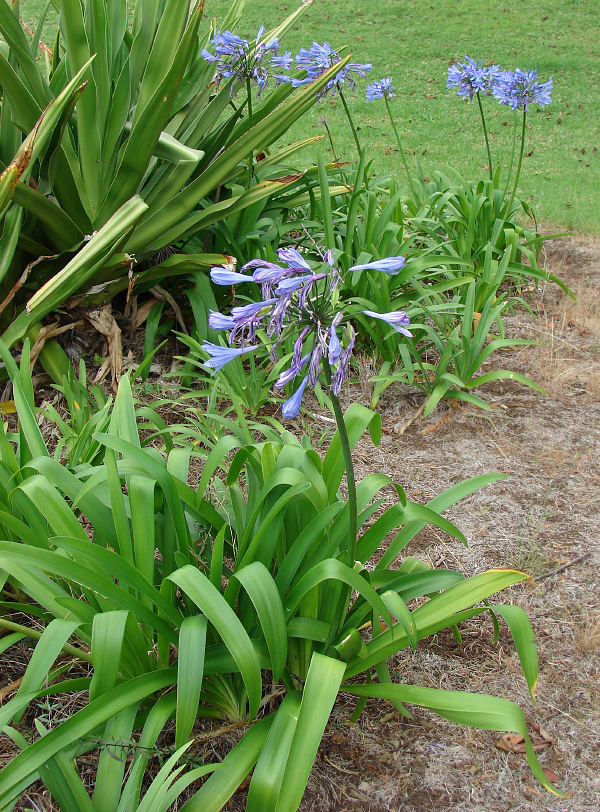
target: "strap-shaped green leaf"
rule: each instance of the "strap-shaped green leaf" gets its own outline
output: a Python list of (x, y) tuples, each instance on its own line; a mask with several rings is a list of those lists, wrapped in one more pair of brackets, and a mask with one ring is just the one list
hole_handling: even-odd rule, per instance
[(176, 669), (166, 669), (149, 674), (130, 680), (90, 703), (19, 754), (4, 768), (0, 788), (0, 809), (18, 798), (31, 781), (37, 770), (57, 753), (76, 739), (88, 735), (100, 725), (122, 710), (175, 683), (176, 677)]
[[(38, 691), (45, 682), (52, 667), (62, 650), (65, 644), (80, 624), (78, 621), (55, 619), (45, 629), (37, 644), (18, 689), (17, 696), (21, 696), (28, 693)], [(20, 713), (16, 718), (20, 718)]]
[(202, 616), (191, 616), (185, 618), (181, 626), (179, 638), (177, 667), (178, 671), (177, 682), (176, 734), (175, 748), (179, 748), (186, 742), (190, 734), (197, 716), (201, 688), (204, 675), (204, 659), (206, 643), (207, 619)]
[(123, 645), (128, 612), (123, 610), (96, 613), (94, 617), (92, 629), (91, 655), (94, 668), (89, 694), (90, 701), (99, 698), (114, 687), (120, 670)]
[(550, 782), (541, 768), (530, 740), (526, 722), (522, 710), (514, 703), (502, 698), (468, 692), (448, 691), (403, 684), (386, 685), (373, 684), (369, 685), (343, 686), (344, 692), (359, 696), (368, 696), (381, 699), (397, 700), (414, 704), (430, 709), (444, 718), (462, 725), (496, 731), (514, 731), (523, 736), (526, 746), (526, 754), (529, 765), (534, 775), (546, 789), (556, 795), (563, 796)]
[[(453, 504), (481, 488), (496, 481), (506, 478), (505, 474), (492, 473), (469, 478), (447, 489), (428, 502), (426, 506), (437, 513), (441, 513)], [(402, 549), (426, 526), (427, 522), (423, 521), (414, 521), (407, 524), (384, 553), (377, 568), (386, 568), (391, 565), (398, 553)]]
[(249, 715), (251, 719), (255, 717), (259, 709), (262, 685), (260, 665), (251, 641), (241, 622), (221, 594), (201, 572), (189, 564), (170, 574), (168, 578), (185, 592), (214, 626), (237, 664), (248, 693), (249, 707)]
[[(491, 570), (464, 580), (435, 597), (412, 612), (412, 617), (419, 639), (435, 631), (458, 623), (457, 615), (493, 594), (513, 584), (526, 579), (526, 574), (511, 570)], [(383, 661), (397, 651), (409, 645), (408, 636), (396, 623), (393, 628), (385, 631), (375, 637), (367, 644), (368, 656), (359, 660), (352, 661), (348, 666), (347, 677), (363, 672), (369, 667)], [(485, 611), (478, 608), (471, 611), (475, 614)]]
[(279, 680), (285, 666), (287, 650), (287, 637), (285, 616), (279, 592), (271, 575), (265, 566), (257, 560), (236, 571), (233, 577), (240, 582), (248, 594), (256, 610), (271, 657), (271, 665), (274, 683)]
[(133, 550), (135, 565), (134, 571), (139, 572), (150, 585), (154, 583), (154, 575), (156, 545), (155, 532), (155, 508), (154, 504), (155, 482), (152, 478), (137, 475), (133, 475), (128, 480), (129, 503), (130, 507)]
[(300, 711), (302, 695), (299, 691), (293, 691), (286, 695), (277, 711), (266, 741), (254, 770), (248, 793), (247, 804), (247, 810), (259, 809), (263, 812), (274, 812), (276, 807), (289, 755), (289, 751), (296, 728)]
[(298, 720), (290, 747), (286, 766), (276, 807), (276, 812), (295, 812), (302, 798), (314, 761), (315, 756), (341, 684), (345, 669), (345, 663), (314, 652), (307, 675)]
[(87, 540), (88, 538), (83, 527), (64, 498), (54, 486), (43, 476), (34, 474), (23, 481), (18, 488), (25, 493), (31, 502), (32, 510), (41, 510), (52, 531), (51, 535), (62, 535)]
[(404, 630), (412, 648), (415, 649), (418, 641), (413, 617), (408, 607), (405, 602), (397, 593), (388, 590), (382, 594), (382, 600), (391, 614), (395, 616)]
[(531, 624), (527, 615), (521, 607), (514, 605), (500, 605), (491, 606), (491, 611), (498, 614), (504, 619), (508, 626), (514, 641), (532, 699), (535, 705), (535, 694), (538, 676), (538, 662), (537, 649)]
[(128, 761), (129, 748), (137, 713), (137, 706), (133, 704), (108, 720), (102, 736), (106, 746), (101, 749), (96, 776), (93, 800), (93, 812), (114, 812), (120, 800), (123, 780)]
[[(346, 411), (344, 415), (344, 420), (347, 429), (351, 450), (355, 445), (368, 427), (374, 444), (378, 445), (381, 433), (381, 419), (379, 414), (357, 403), (353, 403)], [(337, 430), (323, 461), (323, 474), (327, 487), (330, 500), (334, 498), (341, 482), (344, 470), (344, 464), (339, 433)]]

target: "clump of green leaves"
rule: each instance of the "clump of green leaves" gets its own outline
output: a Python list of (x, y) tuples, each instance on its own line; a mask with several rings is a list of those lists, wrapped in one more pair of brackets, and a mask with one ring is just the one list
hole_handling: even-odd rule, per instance
[[(551, 791), (531, 748), (523, 713), (504, 699), (392, 683), (386, 658), (435, 632), (487, 611), (505, 619), (512, 632), (531, 692), (536, 687), (537, 661), (530, 626), (521, 609), (482, 604), (494, 593), (527, 577), (523, 573), (498, 569), (469, 578), (450, 570), (435, 570), (408, 556), (398, 559), (415, 535), (430, 521), (464, 542), (461, 532), (439, 514), (451, 504), (503, 475), (484, 475), (454, 486), (423, 506), (408, 501), (401, 487), (382, 474), (370, 474), (357, 485), (360, 530), (354, 566), (346, 564), (350, 510), (340, 491), (344, 468), (338, 431), (322, 460), (306, 440), (271, 428), (263, 441), (247, 441), (237, 435), (174, 437), (165, 455), (140, 441), (135, 406), (127, 376), (122, 379), (108, 426), (94, 435), (105, 454), (71, 468), (50, 456), (36, 421), (26, 347), (21, 371), (9, 363), (19, 418), (18, 434), (0, 433), (1, 565), (6, 599), (0, 624), (11, 633), (2, 640), (5, 649), (27, 636), (38, 642), (18, 694), (0, 708), (1, 724), (22, 750), (4, 770), (0, 787), (0, 808), (10, 807), (31, 782), (41, 777), (61, 809), (164, 810), (196, 779), (212, 773), (182, 808), (220, 810), (252, 769), (247, 808), (292, 811), (298, 808), (322, 734), (339, 691), (359, 697), (355, 718), (369, 696), (388, 699), (407, 716), (406, 703), (427, 707), (459, 723), (522, 733), (531, 769)], [(221, 763), (186, 768), (181, 760), (203, 715), (249, 723), (241, 741)], [(40, 698), (88, 690), (90, 703), (51, 730), (38, 726), (38, 737), (27, 743), (17, 725), (25, 709)], [(174, 753), (141, 797), (148, 757), (170, 718), (175, 720)], [(378, 443), (379, 417), (355, 403), (343, 418), (352, 447), (367, 428)], [(72, 760), (96, 747), (102, 741), (94, 798), (90, 799)], [(68, 668), (53, 666), (61, 651), (91, 666), (91, 676), (69, 679)], [(130, 763), (112, 758), (109, 742), (128, 742), (139, 733), (139, 749)], [(273, 684), (283, 698), (278, 707), (261, 718), (260, 705)], [(194, 489), (188, 483), (192, 454), (203, 456), (202, 475)], [(41, 632), (11, 618), (13, 611), (37, 616)], [(393, 486), (397, 502), (384, 510), (381, 490)], [(381, 557), (382, 543), (392, 535)]]

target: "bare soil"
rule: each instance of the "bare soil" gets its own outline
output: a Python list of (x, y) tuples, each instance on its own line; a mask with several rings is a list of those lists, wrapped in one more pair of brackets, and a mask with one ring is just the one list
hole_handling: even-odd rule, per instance
[[(459, 569), (469, 576), (496, 566), (524, 569), (532, 579), (498, 596), (494, 601), (521, 605), (528, 613), (539, 645), (540, 675), (534, 707), (508, 632), (494, 645), (491, 621), (483, 617), (464, 623), (460, 645), (448, 631), (422, 642), (414, 653), (404, 651), (390, 663), (396, 680), (426, 686), (487, 693), (511, 699), (523, 708), (531, 730), (540, 725), (552, 742), (538, 756), (566, 797), (552, 796), (535, 781), (522, 754), (505, 752), (495, 747), (501, 735), (462, 728), (417, 708), (409, 721), (384, 702), (370, 701), (356, 725), (347, 724), (355, 701), (341, 695), (324, 736), (302, 805), (301, 812), (446, 812), (508, 812), (597, 812), (600, 807), (600, 608), (598, 598), (600, 562), (600, 403), (600, 243), (580, 238), (552, 243), (544, 259), (548, 269), (562, 278), (579, 296), (575, 304), (553, 284), (526, 294), (535, 316), (516, 308), (506, 322), (510, 335), (535, 338), (539, 345), (503, 353), (487, 369), (507, 367), (527, 375), (546, 388), (546, 396), (511, 381), (492, 384), (477, 392), (491, 405), (491, 411), (441, 406), (428, 420), (416, 420), (400, 437), (393, 429), (408, 420), (423, 402), (420, 395), (401, 387), (387, 389), (379, 404), (385, 434), (376, 450), (366, 438), (355, 449), (359, 479), (372, 471), (382, 471), (404, 486), (409, 498), (422, 503), (467, 477), (498, 470), (509, 477), (470, 496), (445, 513), (468, 537), (468, 548), (433, 527), (422, 532), (406, 552), (433, 565)], [(46, 791), (33, 786), (18, 809), (56, 810)], [(370, 403), (367, 371), (359, 382), (345, 391), (345, 398)], [(5, 683), (19, 678), (27, 657), (6, 664)], [(245, 792), (239, 792), (230, 803), (231, 810), (245, 809)], [(315, 437), (329, 425), (317, 414), (312, 429)]]

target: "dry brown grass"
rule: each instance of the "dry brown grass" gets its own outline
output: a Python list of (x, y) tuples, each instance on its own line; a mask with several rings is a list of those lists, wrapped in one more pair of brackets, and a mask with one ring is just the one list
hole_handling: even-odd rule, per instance
[(574, 638), (575, 647), (580, 654), (584, 656), (597, 654), (600, 650), (600, 615), (596, 610), (596, 613), (590, 612), (586, 610), (581, 620), (577, 625), (575, 629)]

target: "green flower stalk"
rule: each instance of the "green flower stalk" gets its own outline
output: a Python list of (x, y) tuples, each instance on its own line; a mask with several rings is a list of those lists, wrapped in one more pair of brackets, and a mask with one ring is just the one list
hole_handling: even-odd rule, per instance
[(368, 85), (366, 89), (366, 100), (371, 101), (378, 100), (383, 98), (385, 102), (387, 111), (396, 139), (413, 198), (417, 199), (416, 193), (411, 175), (398, 131), (390, 109), (389, 100), (394, 98), (394, 90), (391, 78), (384, 78), (378, 82), (374, 82)]

